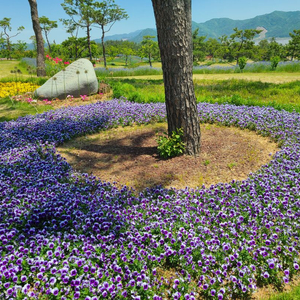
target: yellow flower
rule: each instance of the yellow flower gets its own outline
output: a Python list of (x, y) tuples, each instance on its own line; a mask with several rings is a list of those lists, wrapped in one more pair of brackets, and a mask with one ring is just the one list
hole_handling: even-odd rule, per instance
[(19, 82), (0, 82), (0, 98), (4, 98), (4, 97), (17, 95), (35, 91), (35, 90), (40, 86), (33, 83)]

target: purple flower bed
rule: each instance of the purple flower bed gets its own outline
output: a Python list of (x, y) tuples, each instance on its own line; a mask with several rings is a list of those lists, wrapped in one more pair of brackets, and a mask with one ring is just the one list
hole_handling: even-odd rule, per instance
[(212, 122), (252, 129), (279, 142), (282, 147), (269, 164), (264, 166), (245, 181), (234, 181), (205, 188), (177, 190), (160, 188), (148, 189), (137, 195), (127, 186), (119, 190), (109, 183), (84, 174), (75, 174), (69, 165), (55, 150), (55, 145), (77, 136), (105, 129), (112, 126), (163, 120), (165, 116), (165, 104), (138, 104), (120, 100), (112, 101), (53, 111), (0, 124), (0, 239), (0, 299), (7, 299), (196, 299), (199, 294), (208, 299), (242, 298), (264, 284), (272, 283), (278, 286), (290, 281), (299, 268), (300, 204), (300, 128), (300, 115), (268, 108), (210, 104), (199, 104), (199, 114), (202, 122)]

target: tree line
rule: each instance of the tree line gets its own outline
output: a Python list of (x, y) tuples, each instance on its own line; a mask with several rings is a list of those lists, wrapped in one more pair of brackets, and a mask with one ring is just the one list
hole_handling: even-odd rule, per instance
[[(87, 57), (92, 61), (96, 59), (103, 61), (105, 68), (107, 65), (107, 61), (113, 60), (117, 55), (122, 55), (125, 60), (125, 64), (128, 65), (130, 61), (130, 57), (134, 55), (146, 59), (150, 66), (152, 66), (152, 62), (160, 60), (159, 48), (154, 36), (144, 36), (141, 43), (136, 43), (128, 40), (118, 41), (104, 41), (105, 35), (111, 28), (116, 21), (128, 18), (128, 14), (111, 0), (96, 2), (93, 0), (83, 0), (79, 1), (69, 0), (64, 0), (62, 6), (69, 18), (64, 19), (60, 19), (67, 32), (70, 36), (60, 44), (56, 44), (55, 41), (50, 42), (50, 31), (58, 27), (57, 21), (50, 20), (47, 16), (38, 17), (41, 30), (43, 34), (43, 43), (47, 45), (45, 50), (47, 54), (58, 57), (68, 61), (75, 60), (82, 57)], [(256, 29), (242, 29), (234, 28), (233, 33), (229, 36), (224, 35), (216, 39), (198, 35), (199, 28), (192, 32), (193, 48), (193, 62), (195, 66), (206, 60), (226, 62), (235, 62), (240, 65), (244, 61), (240, 58), (250, 59), (254, 61), (274, 61), (300, 59), (300, 30), (295, 30), (291, 33), (289, 42), (285, 45), (278, 43), (274, 37), (270, 40), (264, 39), (255, 44), (254, 37), (261, 32)], [(28, 50), (25, 42), (19, 40), (13, 44), (12, 39), (16, 37), (24, 28), (23, 26), (19, 27), (16, 34), (11, 35), (11, 18), (3, 18), (0, 22), (0, 57), (9, 59), (13, 58), (30, 57), (36, 57), (37, 53), (37, 40), (34, 35), (31, 39), (34, 46), (34, 50)], [(90, 39), (90, 31), (94, 25), (101, 29), (101, 43), (97, 43)], [(83, 37), (78, 37), (79, 28), (85, 29), (86, 35)]]

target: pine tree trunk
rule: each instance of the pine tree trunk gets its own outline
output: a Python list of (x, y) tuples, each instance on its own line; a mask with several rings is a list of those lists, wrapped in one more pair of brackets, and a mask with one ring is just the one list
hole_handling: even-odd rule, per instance
[(152, 0), (156, 22), (162, 65), (165, 90), (165, 97), (167, 113), (168, 129), (169, 135), (178, 128), (182, 128), (184, 133), (184, 141), (186, 146), (185, 153), (189, 155), (198, 155), (200, 151), (200, 137), (201, 137), (199, 120), (194, 89), (192, 73), (193, 69), (192, 40), (191, 15), (191, 0)]
[(92, 62), (92, 57), (91, 44), (90, 33), (91, 27), (88, 23), (87, 30), (87, 38), (88, 48), (90, 61)]
[(37, 4), (36, 0), (28, 0), (30, 5), (31, 12), (31, 16), (33, 27), (33, 31), (34, 29), (37, 45), (37, 75), (38, 77), (42, 76), (46, 76), (45, 64), (44, 47), (44, 42), (42, 34), (42, 31), (39, 22)]
[(102, 45), (103, 56), (104, 66), (106, 69), (107, 65), (106, 56), (106, 52), (104, 40), (105, 33), (103, 24), (101, 27), (102, 31), (101, 41)]

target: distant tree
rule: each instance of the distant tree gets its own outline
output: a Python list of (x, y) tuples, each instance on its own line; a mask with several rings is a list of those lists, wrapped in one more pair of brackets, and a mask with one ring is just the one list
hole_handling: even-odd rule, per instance
[[(110, 54), (110, 53), (114, 55), (122, 54), (125, 60), (125, 64), (128, 65), (130, 57), (131, 56), (137, 53), (139, 47), (137, 43), (131, 41), (125, 40), (108, 40), (106, 41), (105, 42), (105, 46), (106, 52), (109, 56)], [(115, 47), (112, 49), (117, 49), (112, 51), (109, 49), (112, 45), (113, 46)], [(101, 44), (101, 48), (102, 50), (102, 46)]]
[(25, 52), (27, 48), (27, 43), (23, 41), (19, 40), (18, 40), (16, 44), (14, 46), (14, 57), (18, 59), (25, 56)]
[(117, 4), (115, 4), (114, 0), (105, 0), (101, 2), (95, 2), (93, 7), (92, 16), (93, 22), (99, 25), (102, 33), (101, 37), (102, 51), (103, 55), (104, 65), (106, 68), (106, 56), (104, 39), (105, 35), (112, 27), (115, 23), (117, 21), (128, 18), (128, 16), (124, 9), (120, 8)]
[(30, 36), (29, 40), (30, 38), (31, 41), (35, 52), (37, 52), (37, 43), (35, 35), (31, 36)]
[(92, 14), (94, 9), (94, 0), (64, 0), (64, 3), (61, 4), (66, 13), (70, 16), (72, 21), (68, 20), (62, 20), (64, 24), (68, 24), (70, 30), (74, 29), (78, 26), (86, 29), (87, 44), (89, 55), (90, 60), (92, 61), (91, 41), (90, 34), (91, 29), (94, 22), (92, 18)]
[(252, 58), (254, 50), (254, 42), (253, 40), (255, 36), (261, 32), (261, 30), (254, 29), (250, 29), (240, 30), (237, 28), (233, 28), (234, 32), (230, 37), (230, 42), (229, 47), (231, 54), (234, 58), (238, 65), (238, 61), (239, 57), (244, 56), (248, 58)]
[(193, 64), (192, 39), (191, 0), (152, 0), (156, 22), (163, 73), (165, 93), (168, 127), (168, 133), (171, 138), (172, 132), (176, 132), (181, 128), (183, 131), (183, 140), (185, 144), (185, 153), (189, 155), (198, 155), (200, 151), (200, 125), (193, 82)]
[[(120, 53), (120, 48), (117, 46), (113, 45), (109, 45), (106, 49), (106, 53), (105, 56), (109, 55), (107, 56), (109, 57), (108, 60), (110, 61), (114, 60), (116, 56)], [(107, 57), (106, 57), (105, 62), (106, 64), (106, 61)], [(105, 63), (104, 65), (106, 66)]]
[(37, 75), (38, 77), (42, 76), (46, 76), (45, 64), (44, 43), (41, 27), (40, 28), (38, 13), (37, 4), (36, 0), (28, 0), (30, 6), (32, 23), (33, 23), (33, 28), (35, 35), (37, 46)]
[(290, 60), (293, 60), (295, 58), (299, 59), (300, 57), (300, 30), (293, 30), (293, 33), (289, 33), (289, 34), (291, 38), (288, 43), (287, 48), (287, 54), (290, 58)]
[(130, 56), (135, 54), (135, 49), (134, 51), (135, 45), (135, 43), (134, 42), (124, 41), (121, 45), (121, 49), (120, 49), (122, 54), (124, 55), (125, 59), (125, 64), (127, 67), (128, 63), (128, 60)]
[(7, 57), (6, 44), (5, 40), (0, 33), (0, 57), (2, 58)]
[(142, 39), (141, 45), (139, 51), (139, 55), (143, 58), (147, 58), (150, 67), (152, 67), (152, 60), (156, 58), (157, 60), (159, 57), (159, 50), (158, 43), (152, 39), (156, 38), (155, 37), (155, 36), (146, 35), (148, 36), (143, 36), (143, 41)]
[(286, 58), (286, 52), (283, 45), (277, 42), (275, 38), (273, 37), (269, 43), (268, 55), (268, 59), (269, 61), (272, 57), (279, 56), (282, 60)]
[(261, 60), (265, 61), (269, 60), (268, 52), (270, 47), (269, 43), (267, 39), (263, 39), (262, 41), (261, 39), (256, 47), (256, 54), (255, 56), (256, 60)]
[(66, 29), (66, 32), (72, 37), (78, 37), (78, 33), (80, 26), (72, 21), (71, 19), (59, 19), (60, 21)]
[(3, 30), (0, 35), (1, 35), (1, 37), (5, 39), (6, 43), (7, 55), (7, 59), (11, 59), (12, 47), (11, 40), (12, 38), (17, 36), (23, 29), (24, 31), (24, 27), (22, 26), (18, 28), (18, 32), (14, 35), (10, 35), (9, 31), (10, 32), (12, 30), (11, 25), (11, 18), (6, 18), (6, 17), (1, 20), (0, 21), (0, 26), (2, 29)]
[(193, 61), (196, 62), (204, 61), (205, 60), (206, 52), (206, 46), (205, 42), (206, 36), (198, 36), (199, 28), (198, 28), (192, 33), (193, 47)]
[(215, 55), (216, 57), (221, 59), (222, 60), (226, 60), (230, 62), (234, 60), (234, 58), (231, 53), (229, 48), (230, 46), (230, 41), (227, 35), (222, 35), (219, 39), (220, 41), (218, 49), (215, 51)]
[[(89, 50), (87, 46), (87, 38), (85, 37), (79, 38), (73, 37), (69, 37), (69, 38), (62, 42), (61, 45), (61, 53), (62, 57), (66, 60), (71, 60), (75, 59), (75, 60), (79, 58), (88, 56), (89, 54)], [(97, 51), (98, 47), (94, 41), (91, 41), (91, 45), (90, 46), (92, 55), (97, 55)]]
[(50, 19), (45, 16), (43, 16), (39, 18), (39, 20), (41, 28), (45, 35), (46, 40), (48, 45), (49, 53), (51, 53), (51, 47), (48, 36), (50, 31), (53, 29), (58, 27), (57, 22), (58, 21), (54, 21), (48, 20)]
[(221, 46), (219, 41), (217, 39), (213, 38), (209, 38), (206, 42), (205, 44), (206, 48), (206, 53), (207, 55), (213, 57), (211, 58), (215, 58), (217, 54), (217, 52), (220, 47)]

